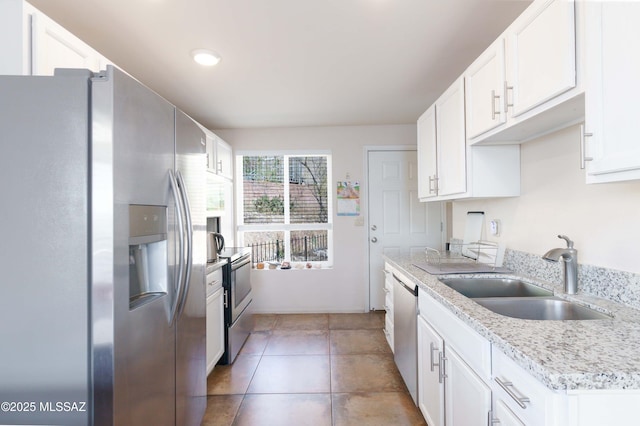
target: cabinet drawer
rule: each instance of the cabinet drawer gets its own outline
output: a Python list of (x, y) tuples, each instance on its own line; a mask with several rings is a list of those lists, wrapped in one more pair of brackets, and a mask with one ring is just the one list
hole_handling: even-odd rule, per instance
[(394, 350), (394, 334), (393, 315), (388, 313), (385, 316), (385, 327), (383, 331), (384, 331), (388, 344), (389, 344), (392, 351)]
[(568, 423), (566, 409), (568, 402), (566, 394), (552, 391), (537, 380), (499, 350), (492, 348), (492, 377), (491, 385), (496, 399), (500, 399), (525, 424), (563, 425)]
[(453, 348), (476, 373), (484, 380), (489, 381), (491, 374), (491, 347), (489, 341), (485, 339), (458, 318), (423, 290), (419, 288), (418, 302), (420, 315), (442, 336), (445, 337), (447, 344)]

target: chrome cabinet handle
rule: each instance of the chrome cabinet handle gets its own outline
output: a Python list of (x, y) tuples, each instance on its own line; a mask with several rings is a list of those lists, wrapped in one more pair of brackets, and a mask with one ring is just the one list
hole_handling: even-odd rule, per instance
[(493, 410), (489, 410), (488, 412), (487, 425), (490, 426), (494, 424), (499, 424), (501, 423), (499, 419), (495, 419), (493, 416)]
[(224, 294), (224, 308), (228, 308), (228, 292), (226, 289), (223, 294)]
[(585, 155), (586, 149), (586, 137), (592, 137), (594, 133), (585, 133), (585, 125), (581, 123), (580, 130), (580, 169), (585, 169), (587, 161), (592, 161), (594, 157), (588, 157)]
[(223, 169), (222, 164), (222, 160), (219, 160), (217, 164), (217, 169), (216, 169), (218, 173), (222, 173)]
[(437, 186), (438, 179), (435, 174), (432, 178), (432, 176), (429, 176), (429, 193), (436, 193), (437, 195), (438, 188), (438, 184)]
[(525, 396), (519, 397), (513, 389), (513, 383), (509, 381), (502, 381), (500, 378), (496, 377), (494, 379), (503, 390), (522, 408), (525, 409), (527, 408), (525, 404), (530, 402), (529, 398)]
[(434, 351), (439, 351), (439, 349), (435, 346), (433, 342), (431, 342), (430, 345), (430, 369), (433, 373), (435, 366), (439, 366), (439, 363), (435, 363), (434, 360)]
[(508, 94), (509, 90), (513, 91), (514, 86), (508, 86), (508, 85), (507, 81), (504, 81), (504, 93), (503, 91), (504, 99), (504, 112), (507, 113), (509, 107), (513, 107), (514, 105), (513, 103), (509, 103), (508, 98)]
[(376, 225), (372, 225), (371, 228), (372, 231), (376, 231), (377, 230), (377, 226)]
[(439, 361), (438, 365), (439, 367), (439, 383), (443, 383), (444, 381), (447, 377), (445, 369), (445, 363), (447, 360), (442, 351), (438, 353)]
[(496, 100), (500, 101), (500, 95), (496, 95), (495, 90), (491, 90), (492, 116), (492, 120), (495, 120), (497, 115), (501, 114), (500, 113), (499, 111), (496, 111)]
[(376, 243), (378, 241), (376, 237), (372, 237), (374, 238), (371, 238), (371, 242), (374, 243)]

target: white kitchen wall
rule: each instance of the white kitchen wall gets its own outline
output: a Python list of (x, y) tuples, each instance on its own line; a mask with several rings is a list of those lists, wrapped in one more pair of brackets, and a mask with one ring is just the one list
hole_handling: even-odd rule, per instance
[(590, 185), (585, 185), (585, 172), (579, 168), (579, 126), (574, 126), (521, 145), (521, 197), (474, 201), (457, 201), (453, 203), (453, 236), (459, 238), (463, 237), (466, 211), (485, 211), (486, 225), (492, 219), (500, 219), (502, 223), (502, 233), (498, 238), (490, 236), (487, 227), (484, 231), (488, 239), (503, 242), (507, 248), (541, 255), (551, 248), (564, 246), (564, 241), (557, 239), (557, 234), (565, 234), (575, 241), (575, 246), (579, 253), (578, 263), (592, 265), (636, 273), (640, 272), (640, 181)]
[[(348, 312), (363, 312), (368, 310), (367, 293), (368, 284), (365, 279), (367, 257), (366, 246), (366, 231), (364, 226), (357, 226), (355, 217), (336, 216), (334, 201), (333, 221), (334, 249), (334, 264), (332, 269), (312, 270), (253, 270), (251, 276), (254, 289), (254, 310), (259, 313)], [(345, 179), (348, 172), (351, 179), (363, 181), (364, 147), (376, 145), (416, 145), (416, 125), (408, 125), (293, 128), (216, 130), (216, 134), (232, 145), (234, 152), (245, 150), (302, 150), (307, 149), (330, 150), (332, 155), (333, 180), (330, 186), (335, 195), (335, 181)], [(366, 210), (363, 198), (361, 206), (362, 216)]]

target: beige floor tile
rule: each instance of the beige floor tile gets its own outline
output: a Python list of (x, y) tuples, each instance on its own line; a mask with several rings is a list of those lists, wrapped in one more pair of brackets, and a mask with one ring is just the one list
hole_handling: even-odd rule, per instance
[(295, 356), (263, 356), (260, 362), (249, 387), (246, 393), (330, 393), (330, 364), (328, 355), (297, 355)]
[(216, 395), (214, 396), (209, 396), (207, 400), (207, 407), (201, 426), (230, 426), (232, 425), (241, 403), (245, 395)]
[(263, 355), (324, 355), (329, 354), (329, 330), (274, 330), (264, 351)]
[(380, 329), (384, 328), (385, 314), (382, 310), (378, 312), (362, 313), (330, 314), (329, 317), (329, 327), (331, 330), (344, 329)]
[(239, 354), (232, 365), (220, 365), (216, 366), (208, 377), (207, 382), (207, 391), (208, 395), (222, 395), (241, 394), (245, 393), (256, 369), (261, 357), (254, 355), (245, 355)]
[(255, 395), (246, 395), (239, 410), (234, 426), (331, 426), (331, 396), (327, 394), (257, 394)]
[(355, 354), (378, 353), (392, 353), (391, 349), (382, 330), (378, 329), (373, 329), (369, 330), (330, 330), (330, 348), (331, 354)]
[(253, 316), (254, 326), (253, 331), (263, 331), (272, 330), (275, 326), (277, 318), (277, 314), (254, 314)]
[(398, 371), (391, 354), (363, 354), (359, 355), (331, 355), (331, 384), (332, 392), (366, 392), (374, 390), (378, 392), (406, 392), (406, 387)]
[(271, 335), (272, 331), (253, 331), (250, 335), (241, 349), (240, 354), (249, 355), (262, 355), (265, 349)]
[(329, 323), (329, 314), (279, 314), (277, 320), (275, 327), (277, 329), (315, 330), (327, 330)]
[(368, 393), (332, 394), (333, 420), (335, 426), (387, 426), (391, 425), (398, 426), (405, 426), (426, 425), (424, 419), (408, 393), (402, 392), (391, 392), (387, 393)]

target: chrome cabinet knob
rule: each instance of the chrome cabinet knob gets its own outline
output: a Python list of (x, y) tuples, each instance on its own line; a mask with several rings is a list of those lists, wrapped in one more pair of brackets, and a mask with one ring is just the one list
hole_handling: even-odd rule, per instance
[(374, 243), (376, 243), (378, 241), (376, 237), (372, 237), (374, 238), (371, 238), (371, 242)]

